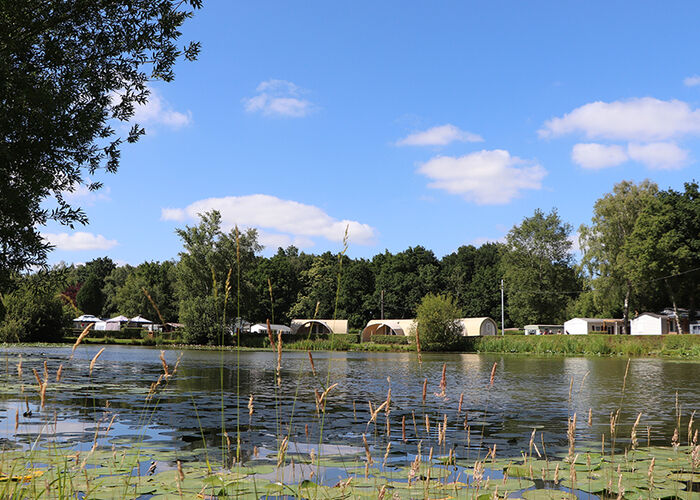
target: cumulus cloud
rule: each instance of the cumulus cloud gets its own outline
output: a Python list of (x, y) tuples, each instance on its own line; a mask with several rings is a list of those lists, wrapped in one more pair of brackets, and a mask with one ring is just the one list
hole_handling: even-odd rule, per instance
[(424, 131), (414, 133), (396, 142), (396, 146), (443, 146), (456, 141), (463, 142), (483, 142), (483, 138), (479, 135), (470, 132), (464, 131), (451, 124), (445, 124), (447, 125), (437, 126)]
[[(106, 201), (110, 200), (109, 193), (110, 195), (110, 187), (106, 186), (98, 190), (90, 190), (86, 184), (81, 184), (73, 186), (72, 190), (63, 191), (62, 195), (68, 202), (79, 202), (88, 205), (92, 205), (98, 201)], [(88, 184), (92, 182), (90, 179), (86, 179)]]
[(310, 238), (299, 236), (294, 237), (284, 234), (268, 232), (269, 231), (258, 230), (258, 239), (261, 244), (267, 248), (275, 249), (280, 247), (285, 248), (291, 245), (301, 249), (309, 248), (315, 245), (314, 241)]
[(581, 143), (574, 146), (572, 152), (572, 158), (573, 162), (587, 169), (600, 169), (619, 165), (627, 161), (628, 157), (624, 148), (618, 145), (606, 145), (594, 143)]
[(576, 133), (580, 133), (591, 139), (602, 139), (646, 142), (667, 140), (689, 134), (700, 134), (700, 110), (692, 109), (687, 103), (677, 100), (666, 101), (648, 97), (610, 102), (595, 102), (586, 104), (561, 117), (549, 119), (538, 132), (541, 137), (553, 137)]
[(72, 251), (95, 250), (106, 250), (110, 249), (119, 243), (115, 240), (110, 240), (101, 235), (96, 235), (86, 232), (76, 232), (72, 234), (64, 233), (42, 233), (43, 238), (50, 244), (61, 250)]
[(446, 191), (451, 194), (459, 195), (480, 205), (507, 204), (527, 189), (538, 190), (542, 187), (541, 182), (547, 171), (538, 164), (512, 156), (506, 150), (483, 150), (459, 157), (438, 156), (421, 165), (418, 171), (433, 181), (428, 184), (429, 187)]
[(187, 215), (183, 209), (175, 208), (161, 208), (161, 220), (166, 221), (170, 220), (180, 222), (184, 221), (186, 219)]
[[(234, 196), (204, 199), (193, 203), (183, 209), (163, 209), (163, 219), (167, 211), (170, 220), (180, 217), (182, 212), (190, 219), (196, 219), (198, 214), (217, 209), (221, 214), (223, 227), (228, 230), (237, 225), (241, 227), (254, 227), (264, 231), (263, 236), (274, 245), (289, 242), (300, 247), (307, 247), (313, 244), (312, 237), (321, 237), (334, 242), (342, 241), (346, 226), (348, 227), (349, 241), (362, 245), (374, 243), (376, 232), (373, 227), (353, 220), (340, 220), (332, 217), (316, 206), (305, 204), (268, 195), (256, 194), (244, 196)], [(285, 234), (289, 239), (281, 239)]]
[(675, 143), (667, 142), (657, 142), (645, 144), (630, 143), (628, 146), (628, 154), (630, 158), (643, 164), (652, 169), (665, 170), (677, 169), (685, 166), (688, 162), (688, 151), (679, 147)]
[(258, 94), (252, 97), (243, 99), (244, 109), (250, 113), (259, 112), (266, 116), (302, 117), (306, 116), (313, 111), (314, 107), (311, 102), (301, 97), (304, 91), (291, 82), (283, 80), (278, 80), (273, 79), (259, 83), (257, 90)]
[(134, 109), (134, 116), (130, 120), (141, 125), (161, 125), (173, 129), (178, 129), (190, 124), (192, 120), (192, 115), (189, 110), (185, 113), (174, 110), (170, 103), (164, 99), (156, 89), (149, 87), (150, 93), (147, 102), (141, 105), (136, 105)]
[(686, 77), (683, 81), (684, 85), (691, 87), (700, 85), (700, 76), (696, 75), (694, 75), (690, 77)]
[(472, 245), (478, 248), (488, 243), (506, 243), (506, 237), (505, 235), (498, 238), (495, 238), (482, 236), (474, 238), (470, 243)]

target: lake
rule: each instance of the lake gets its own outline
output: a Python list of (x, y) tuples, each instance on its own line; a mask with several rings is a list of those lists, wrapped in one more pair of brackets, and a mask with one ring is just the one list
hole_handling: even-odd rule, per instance
[[(242, 459), (274, 452), (282, 436), (289, 436), (290, 447), (303, 454), (318, 445), (319, 440), (335, 450), (362, 450), (364, 433), (374, 454), (382, 456), (390, 438), (393, 454), (409, 456), (420, 441), (424, 450), (440, 447), (439, 425), (447, 415), (444, 450), (451, 447), (458, 457), (482, 456), (496, 444), (499, 455), (518, 456), (527, 449), (534, 428), (537, 445), (552, 453), (566, 451), (568, 418), (577, 414), (576, 443), (599, 443), (604, 432), (609, 441), (611, 413), (620, 410), (617, 428), (618, 444), (628, 445), (631, 426), (641, 411), (638, 435), (642, 444), (669, 445), (680, 414), (681, 443), (685, 443), (689, 418), (700, 405), (700, 362), (645, 358), (631, 359), (623, 395), (622, 388), (628, 360), (613, 358), (575, 358), (464, 354), (423, 354), (421, 365), (415, 353), (314, 352), (315, 377), (306, 352), (283, 352), (279, 387), (276, 382), (276, 352), (262, 351), (165, 350), (165, 358), (171, 372), (179, 354), (183, 353), (176, 374), (158, 387), (148, 404), (145, 397), (163, 370), (158, 348), (108, 346), (96, 362), (91, 377), (88, 366), (100, 346), (79, 346), (72, 359), (70, 347), (29, 347), (0, 349), (0, 440), (5, 448), (34, 446), (45, 441), (67, 443), (82, 451), (91, 447), (98, 429), (111, 428), (107, 437), (99, 437), (100, 444), (122, 444), (145, 441), (168, 450), (194, 450), (207, 448), (213, 455), (226, 439), (224, 428), (233, 447), (240, 432)], [(43, 378), (44, 361), (49, 373), (44, 410), (40, 409), (40, 397), (33, 369)], [(369, 402), (375, 409), (385, 401), (390, 388), (391, 396), (388, 433), (384, 408), (370, 424)], [(326, 396), (326, 414), (317, 415), (316, 392), (336, 383)], [(443, 364), (445, 368), (445, 395), (439, 394)], [(59, 364), (63, 365), (60, 384), (54, 381)], [(22, 358), (22, 377), (19, 381), (17, 365)], [(425, 379), (427, 386), (425, 405), (422, 394)], [(496, 366), (492, 387), (490, 378), (494, 362)], [(252, 417), (248, 407), (252, 393)], [(401, 422), (405, 421), (405, 444)], [(589, 408), (593, 419), (588, 426)]]

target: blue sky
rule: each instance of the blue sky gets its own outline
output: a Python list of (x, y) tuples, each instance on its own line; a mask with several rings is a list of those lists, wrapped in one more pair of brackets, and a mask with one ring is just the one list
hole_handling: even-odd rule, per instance
[(173, 229), (196, 223), (196, 213), (217, 207), (227, 226), (259, 227), (266, 254), (291, 243), (311, 253), (339, 250), (345, 225), (350, 224), (350, 256), (363, 257), (422, 244), (441, 257), (462, 245), (496, 241), (537, 208), (549, 211), (553, 206), (574, 228), (590, 220), (593, 202), (622, 180), (652, 179), (664, 188), (682, 189), (683, 182), (697, 179), (700, 153), (700, 3), (676, 2), (663, 6), (657, 2), (230, 2), (209, 0), (184, 30), (183, 42), (192, 39), (203, 43), (199, 61), (179, 63), (173, 83), (153, 82), (150, 104), (137, 111), (136, 119), (148, 132), (136, 145), (124, 146), (119, 173), (94, 176), (106, 186), (93, 194), (78, 188), (71, 198), (89, 214), (90, 225), (73, 230), (52, 224), (42, 230), (56, 246), (49, 261), (83, 262), (105, 254), (122, 264), (175, 258), (182, 247)]

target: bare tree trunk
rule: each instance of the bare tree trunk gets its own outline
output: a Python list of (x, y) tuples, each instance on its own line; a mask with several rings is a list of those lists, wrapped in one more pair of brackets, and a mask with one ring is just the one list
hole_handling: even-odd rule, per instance
[(624, 302), (623, 315), (623, 331), (622, 333), (626, 335), (629, 334), (629, 301), (631, 293), (631, 285), (629, 281), (627, 281), (627, 285)]
[(676, 303), (675, 296), (670, 285), (669, 284), (668, 280), (664, 280), (671, 298), (675, 317), (676, 330), (679, 335), (684, 333), (681, 328), (681, 325)]

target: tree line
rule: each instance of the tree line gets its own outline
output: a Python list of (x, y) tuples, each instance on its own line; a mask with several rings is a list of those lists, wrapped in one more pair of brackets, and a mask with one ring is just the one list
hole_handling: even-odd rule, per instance
[[(185, 342), (216, 344), (222, 342), (239, 317), (254, 322), (289, 323), (293, 317), (344, 318), (354, 330), (383, 314), (385, 318), (413, 318), (422, 299), (429, 294), (449, 296), (461, 317), (492, 316), (500, 325), (501, 311), (500, 280), (505, 282), (505, 327), (520, 327), (529, 323), (559, 324), (573, 316), (632, 318), (634, 311), (657, 311), (668, 306), (695, 309), (700, 261), (700, 206), (697, 182), (686, 183), (683, 191), (661, 190), (653, 182), (623, 182), (594, 203), (592, 222), (578, 228), (578, 239), (571, 225), (561, 220), (556, 208), (547, 213), (539, 209), (509, 231), (504, 242), (462, 246), (439, 259), (433, 251), (418, 245), (396, 253), (385, 251), (369, 259), (348, 257), (345, 252), (308, 254), (290, 245), (265, 258), (255, 229), (224, 231), (217, 211), (201, 214), (197, 224), (175, 230), (183, 243), (177, 260), (118, 266), (107, 256), (76, 266), (58, 266), (35, 273), (18, 274), (2, 289), (0, 339), (7, 341), (55, 340), (78, 312), (104, 317), (144, 315), (157, 322), (183, 322)], [(573, 249), (575, 240), (580, 242), (580, 259), (576, 259)]]

